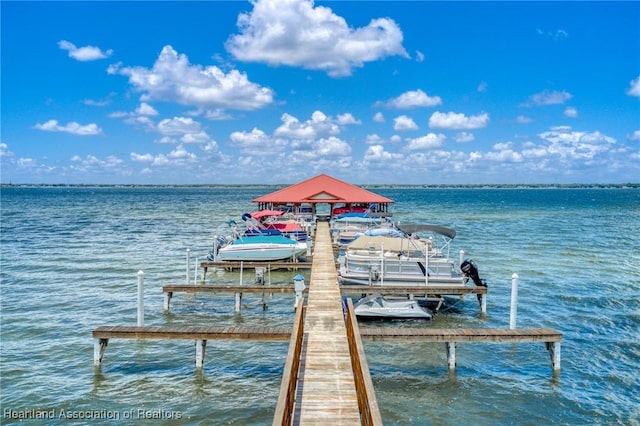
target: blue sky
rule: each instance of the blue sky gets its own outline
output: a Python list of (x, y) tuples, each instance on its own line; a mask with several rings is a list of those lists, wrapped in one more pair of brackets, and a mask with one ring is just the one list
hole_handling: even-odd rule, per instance
[(640, 182), (640, 2), (428, 2), (261, 0), (256, 1), (136, 2), (1, 2), (2, 71), (0, 160), (2, 183), (166, 184), (293, 183), (323, 172), (352, 183), (443, 184), (542, 183), (617, 183)]

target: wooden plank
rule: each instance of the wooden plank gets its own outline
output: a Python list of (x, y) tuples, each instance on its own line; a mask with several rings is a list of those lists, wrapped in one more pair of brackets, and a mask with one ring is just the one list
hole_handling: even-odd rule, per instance
[(288, 269), (308, 269), (312, 268), (312, 262), (292, 262), (290, 261), (258, 262), (242, 261), (242, 266), (240, 261), (204, 261), (199, 264), (203, 268), (212, 268), (217, 267), (227, 269), (240, 269), (241, 266), (245, 269), (265, 268), (265, 270)]
[(424, 328), (360, 328), (361, 338), (371, 341), (403, 341), (438, 342), (560, 342), (563, 334), (556, 330), (550, 329), (449, 329)]
[(373, 285), (371, 286), (353, 285), (340, 285), (340, 290), (344, 293), (371, 294), (419, 294), (442, 295), (455, 295), (478, 294), (487, 294), (487, 287), (479, 286), (461, 286), (457, 287), (451, 286), (386, 286)]
[(331, 244), (328, 222), (318, 222), (315, 237), (313, 267), (311, 273), (304, 326), (305, 332), (293, 420), (294, 424), (314, 425), (339, 424), (361, 425), (357, 395), (342, 307), (342, 300), (337, 281), (337, 271)]
[(291, 293), (295, 292), (294, 286), (288, 285), (284, 286), (264, 285), (260, 286), (246, 285), (194, 285), (172, 284), (163, 285), (163, 292), (168, 293), (182, 292), (189, 293), (212, 293), (219, 292), (242, 293)]
[(147, 326), (142, 327), (134, 326), (102, 326), (93, 330), (92, 336), (97, 339), (110, 339), (115, 338), (138, 339), (183, 339), (206, 340), (219, 339), (242, 340), (285, 341), (289, 341), (291, 334), (291, 329), (287, 328), (275, 328), (225, 327), (201, 327), (191, 326), (181, 327)]

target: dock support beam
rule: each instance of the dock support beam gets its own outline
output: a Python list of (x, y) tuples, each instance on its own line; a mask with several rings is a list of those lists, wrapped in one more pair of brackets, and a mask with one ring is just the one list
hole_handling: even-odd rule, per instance
[(173, 292), (166, 292), (164, 298), (164, 310), (165, 312), (169, 312), (170, 308), (170, 304), (173, 294)]
[(481, 314), (486, 314), (487, 312), (487, 295), (485, 294), (479, 294), (477, 295), (479, 302), (480, 306)]
[(207, 341), (203, 339), (197, 339), (195, 342), (195, 348), (196, 352), (195, 359), (195, 364), (196, 368), (202, 368), (204, 363), (205, 354)]
[(137, 324), (139, 327), (144, 326), (144, 273), (141, 269), (137, 274), (138, 279), (137, 288)]
[(552, 365), (554, 371), (559, 371), (561, 362), (561, 342), (545, 342), (546, 347), (550, 354)]
[(242, 293), (235, 293), (235, 312), (239, 312), (241, 311)]
[(100, 365), (103, 358), (104, 352), (108, 344), (109, 339), (106, 339), (102, 338), (100, 339), (96, 339), (95, 343), (94, 344), (94, 365), (98, 366)]
[(446, 342), (445, 345), (446, 345), (447, 359), (449, 369), (451, 370), (455, 369), (456, 365), (456, 343), (454, 342)]

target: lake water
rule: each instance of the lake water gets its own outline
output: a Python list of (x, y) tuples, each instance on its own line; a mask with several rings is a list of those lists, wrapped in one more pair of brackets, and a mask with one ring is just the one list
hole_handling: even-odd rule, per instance
[[(1, 191), (1, 331), (0, 372), (2, 424), (22, 423), (31, 424), (271, 424), (288, 346), (282, 342), (209, 341), (203, 371), (194, 370), (194, 342), (110, 340), (101, 368), (94, 368), (92, 330), (99, 325), (136, 325), (137, 272), (143, 270), (145, 286), (145, 325), (198, 325), (291, 326), (293, 319), (293, 295), (285, 294), (267, 298), (268, 310), (254, 304), (235, 314), (233, 294), (174, 294), (170, 314), (163, 311), (162, 285), (186, 281), (186, 250), (191, 251), (191, 265), (204, 257), (228, 219), (239, 219), (243, 212), (256, 210), (250, 200), (277, 189), (272, 187), (3, 187)], [(640, 188), (505, 189), (497, 188), (372, 188), (375, 192), (393, 199), (394, 220), (455, 227), (453, 254), (462, 248), (476, 263), (489, 286), (487, 314), (483, 316), (473, 295), (454, 302), (431, 322), (395, 323), (391, 326), (468, 327), (508, 328), (512, 273), (519, 274), (518, 328), (546, 327), (563, 332), (561, 372), (553, 374), (549, 354), (542, 343), (508, 344), (458, 344), (456, 371), (449, 372), (443, 345), (423, 343), (365, 343), (365, 351), (385, 425), (494, 425), (499, 424), (640, 425)], [(239, 273), (209, 273), (208, 283), (238, 283)], [(274, 272), (266, 278), (273, 283), (292, 284), (293, 272)], [(258, 302), (259, 295), (246, 295), (245, 303)], [(245, 283), (253, 282), (253, 273), (244, 273)]]

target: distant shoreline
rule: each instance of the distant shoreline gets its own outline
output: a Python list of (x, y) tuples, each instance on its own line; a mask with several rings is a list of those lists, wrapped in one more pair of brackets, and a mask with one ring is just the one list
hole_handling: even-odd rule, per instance
[[(364, 188), (391, 189), (613, 189), (617, 188), (622, 189), (640, 188), (640, 183), (622, 183), (618, 184), (596, 183), (591, 184), (353, 184)], [(70, 188), (283, 188), (294, 184), (38, 184), (16, 183), (0, 183), (0, 188), (17, 187)]]

